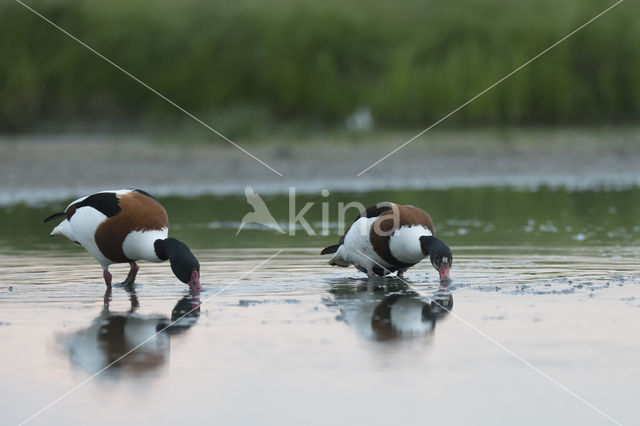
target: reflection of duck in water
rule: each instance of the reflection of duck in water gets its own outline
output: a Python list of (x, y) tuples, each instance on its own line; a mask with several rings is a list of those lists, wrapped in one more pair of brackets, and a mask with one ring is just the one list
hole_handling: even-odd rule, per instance
[[(108, 371), (124, 371), (132, 373), (142, 373), (162, 366), (169, 358), (171, 336), (181, 333), (195, 324), (200, 314), (200, 301), (198, 296), (191, 294), (180, 299), (172, 310), (170, 319), (162, 315), (142, 315), (135, 312), (139, 305), (135, 292), (130, 292), (131, 308), (129, 312), (111, 312), (109, 308), (110, 289), (105, 295), (105, 304), (99, 316), (85, 329), (61, 336), (61, 342), (73, 365), (93, 374), (122, 357)], [(138, 348), (136, 347), (147, 340), (149, 340)]]
[(366, 338), (374, 340), (387, 340), (399, 338), (428, 335), (433, 332), (437, 320), (445, 316), (453, 308), (453, 298), (449, 289), (442, 287), (428, 297), (423, 296), (406, 284), (401, 282), (395, 282), (384, 285), (373, 285), (364, 283), (354, 286), (352, 280), (343, 284), (334, 284), (330, 291), (334, 296), (335, 302), (341, 311), (344, 320), (360, 334)]

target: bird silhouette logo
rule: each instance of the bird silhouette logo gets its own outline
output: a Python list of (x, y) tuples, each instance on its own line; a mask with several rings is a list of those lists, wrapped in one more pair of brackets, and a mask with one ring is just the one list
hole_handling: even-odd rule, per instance
[(255, 223), (275, 230), (280, 233), (286, 233), (277, 222), (260, 196), (254, 192), (253, 187), (247, 186), (244, 190), (247, 202), (252, 207), (254, 211), (248, 213), (244, 216), (238, 229), (236, 235), (237, 236), (244, 226), (250, 223)]

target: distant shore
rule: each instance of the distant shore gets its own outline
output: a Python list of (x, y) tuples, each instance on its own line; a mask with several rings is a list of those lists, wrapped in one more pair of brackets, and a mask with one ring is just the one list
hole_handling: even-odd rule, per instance
[(96, 190), (124, 187), (142, 187), (160, 196), (242, 193), (243, 187), (251, 184), (260, 194), (286, 192), (291, 185), (299, 192), (318, 192), (325, 188), (335, 191), (362, 191), (387, 188), (446, 188), (460, 186), (513, 186), (525, 189), (548, 185), (580, 189), (604, 187), (640, 186), (640, 128), (611, 128), (607, 129), (436, 131), (427, 133), (358, 177), (359, 173), (409, 139), (412, 133), (389, 133), (339, 140), (317, 137), (296, 141), (237, 142), (252, 154), (282, 174), (282, 177), (226, 142), (214, 139), (207, 143), (158, 143), (145, 136), (78, 135), (0, 136), (0, 204), (30, 203), (35, 204), (71, 198)]

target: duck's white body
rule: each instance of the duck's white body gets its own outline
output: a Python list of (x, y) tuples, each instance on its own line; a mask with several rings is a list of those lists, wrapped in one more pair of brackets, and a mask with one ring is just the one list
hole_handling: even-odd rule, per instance
[(388, 269), (392, 266), (377, 254), (370, 240), (371, 227), (377, 218), (370, 218), (362, 217), (357, 219), (345, 235), (344, 242), (338, 249), (334, 258), (338, 262), (356, 266), (365, 270), (372, 270), (376, 265), (381, 265)]
[(132, 231), (128, 234), (123, 243), (123, 251), (126, 257), (135, 260), (143, 260), (151, 262), (163, 262), (157, 255), (154, 248), (154, 242), (159, 239), (162, 240), (168, 238), (168, 227), (165, 227), (159, 230), (137, 231)]
[(391, 252), (395, 258), (404, 263), (411, 264), (416, 264), (426, 257), (421, 248), (420, 241), (420, 237), (425, 236), (433, 236), (432, 232), (425, 226), (417, 224), (416, 225), (402, 226), (393, 233), (389, 239), (389, 247)]
[[(384, 275), (397, 270), (401, 271), (416, 264), (426, 257), (421, 247), (420, 238), (424, 236), (433, 236), (433, 226), (430, 216), (425, 212), (413, 206), (407, 206), (390, 203), (383, 203), (370, 208), (353, 223), (344, 236), (336, 250), (336, 254), (329, 264), (340, 266), (354, 265), (360, 270), (365, 271), (371, 275), (375, 270), (377, 275)], [(332, 251), (325, 249), (325, 253)]]
[[(61, 235), (79, 244), (91, 255), (98, 261), (105, 270), (113, 262), (106, 258), (99, 249), (95, 240), (95, 233), (98, 226), (108, 217), (92, 207), (83, 207), (78, 209), (71, 219), (65, 219), (57, 226), (52, 231), (50, 235), (55, 236)], [(70, 204), (70, 206), (82, 200), (83, 199), (79, 199)]]

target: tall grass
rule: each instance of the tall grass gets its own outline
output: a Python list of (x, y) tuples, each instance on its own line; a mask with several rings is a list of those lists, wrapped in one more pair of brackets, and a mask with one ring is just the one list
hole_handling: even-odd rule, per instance
[[(452, 2), (407, 0), (369, 0), (365, 2), (342, 0), (237, 0), (233, 1), (163, 0), (30, 0), (28, 4), (176, 102), (209, 121), (239, 131), (252, 125), (288, 122), (302, 122), (319, 126), (340, 123), (358, 107), (370, 108), (378, 126), (423, 126), (441, 117), (607, 7), (613, 0), (573, 0), (566, 2), (546, 0), (456, 0)], [(1, 3), (0, 12), (0, 131), (27, 131), (52, 122), (61, 126), (80, 121), (172, 125), (184, 117), (169, 105), (13, 1)], [(636, 23), (640, 8), (636, 2), (625, 2), (452, 117), (453, 125), (606, 123), (637, 120), (640, 109), (640, 27)]]

